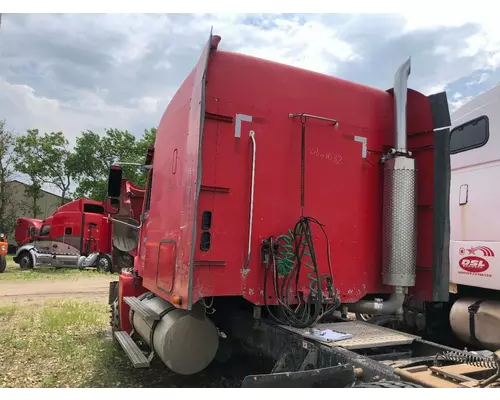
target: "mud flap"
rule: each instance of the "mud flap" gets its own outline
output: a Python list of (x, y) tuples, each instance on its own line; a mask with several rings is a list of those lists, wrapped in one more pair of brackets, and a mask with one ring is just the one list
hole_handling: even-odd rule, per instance
[(356, 380), (356, 375), (352, 365), (347, 364), (296, 372), (283, 372), (259, 375), (250, 375), (244, 378), (242, 385), (243, 388), (304, 388), (315, 387), (338, 388), (344, 388), (353, 384)]

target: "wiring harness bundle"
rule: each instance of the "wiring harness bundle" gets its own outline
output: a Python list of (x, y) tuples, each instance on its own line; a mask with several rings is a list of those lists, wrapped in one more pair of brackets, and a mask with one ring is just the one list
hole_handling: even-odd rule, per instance
[[(322, 318), (332, 313), (337, 309), (340, 303), (335, 291), (330, 256), (330, 250), (328, 238), (323, 226), (316, 219), (302, 216), (293, 229), (288, 231), (288, 235), (282, 235), (276, 238), (270, 237), (262, 242), (262, 261), (265, 267), (264, 282), (264, 304), (271, 318), (276, 322), (298, 328), (304, 328), (314, 325)], [(320, 274), (312, 236), (311, 224), (315, 224), (320, 227), (326, 240), (329, 274)], [(276, 316), (269, 308), (267, 288), (269, 276), (271, 274), (274, 293), (282, 318)], [(306, 300), (302, 295), (299, 289), (299, 277), (303, 266), (307, 269), (307, 273), (309, 293)], [(291, 287), (295, 288), (294, 295), (297, 305), (291, 306), (290, 301)], [(324, 284), (328, 293), (328, 298), (324, 297), (322, 289)]]

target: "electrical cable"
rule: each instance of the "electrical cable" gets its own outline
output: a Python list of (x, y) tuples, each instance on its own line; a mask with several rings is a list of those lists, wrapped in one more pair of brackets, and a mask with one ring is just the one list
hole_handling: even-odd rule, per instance
[[(268, 239), (269, 255), (265, 264), (264, 281), (264, 304), (271, 318), (281, 324), (288, 324), (297, 328), (305, 328), (314, 324), (337, 309), (340, 303), (335, 291), (331, 263), (329, 240), (323, 225), (313, 218), (304, 216), (305, 204), (305, 185), (306, 177), (305, 173), (306, 155), (306, 115), (300, 115), (301, 129), (300, 195), (301, 216), (293, 231), (289, 230), (289, 235), (280, 235), (276, 241), (277, 250), (272, 237)], [(311, 223), (318, 225), (322, 231), (326, 240), (329, 275), (320, 275), (311, 230)], [(272, 312), (267, 301), (267, 279), (272, 264), (273, 287), (278, 305), (284, 316), (284, 320), (276, 317)], [(302, 266), (307, 269), (308, 287), (309, 291), (307, 300), (301, 298), (299, 288), (299, 280)], [(327, 287), (329, 298), (334, 301), (324, 309), (322, 288), (324, 283)], [(289, 301), (292, 292), (298, 304), (293, 309)], [(278, 282), (280, 275), (284, 277), (280, 289)], [(279, 252), (280, 242), (285, 242), (281, 247), (283, 251)], [(294, 281), (294, 292), (290, 289)], [(275, 251), (279, 256), (277, 261)]]
[[(301, 217), (293, 231), (289, 230), (289, 236), (281, 235), (276, 240), (272, 237), (268, 238), (269, 248), (269, 258), (265, 264), (264, 285), (264, 305), (270, 316), (277, 323), (290, 325), (297, 328), (306, 328), (316, 323), (322, 318), (332, 313), (340, 304), (334, 289), (328, 236), (322, 224), (312, 217)], [(327, 256), (329, 275), (319, 273), (318, 264), (312, 236), (311, 223), (318, 225), (324, 234), (327, 246)], [(271, 310), (268, 303), (268, 295), (267, 291), (268, 275), (272, 272), (274, 294), (284, 318), (278, 318)], [(309, 292), (307, 301), (299, 296), (299, 279), (302, 266), (307, 269), (307, 275)], [(330, 297), (335, 300), (324, 309), (322, 287), (325, 283)], [(290, 297), (292, 281), (295, 287), (294, 296), (298, 303), (294, 308), (290, 303)], [(277, 282), (281, 275), (283, 280), (280, 288)]]

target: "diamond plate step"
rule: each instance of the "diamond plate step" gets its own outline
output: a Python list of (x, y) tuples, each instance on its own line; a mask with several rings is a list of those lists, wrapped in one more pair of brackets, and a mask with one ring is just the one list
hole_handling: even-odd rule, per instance
[(150, 366), (150, 363), (136, 344), (132, 339), (127, 332), (123, 331), (115, 331), (114, 334), (120, 345), (135, 368), (146, 368)]
[(140, 314), (143, 319), (147, 321), (151, 321), (160, 320), (160, 317), (158, 313), (150, 308), (140, 300), (135, 297), (124, 297), (124, 302), (129, 305), (132, 310), (137, 313)]
[[(319, 323), (313, 329), (322, 330), (330, 329), (338, 332), (352, 334), (352, 338), (341, 340), (337, 342), (321, 343), (327, 346), (334, 347), (341, 347), (347, 349), (360, 349), (409, 344), (421, 337), (397, 331), (387, 328), (371, 324), (361, 321), (351, 321), (347, 322)], [(284, 325), (281, 325), (282, 328), (289, 330), (313, 341), (314, 337), (308, 334), (310, 328), (299, 329)]]

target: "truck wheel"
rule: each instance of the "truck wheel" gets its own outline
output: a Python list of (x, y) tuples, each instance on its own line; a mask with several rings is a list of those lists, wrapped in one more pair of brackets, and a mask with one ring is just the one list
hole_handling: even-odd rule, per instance
[(110, 324), (112, 329), (113, 337), (114, 339), (114, 332), (116, 331), (120, 331), (120, 316), (119, 303), (118, 299), (115, 299), (111, 305), (111, 309)]
[(18, 260), (19, 258), (19, 264), (21, 269), (32, 269), (33, 267), (33, 261), (31, 256), (28, 251), (24, 251), (19, 255)]
[(377, 381), (379, 382), (374, 382), (364, 383), (360, 385), (355, 386), (352, 388), (423, 388), (423, 386), (414, 383), (403, 381)]
[(113, 289), (112, 293), (110, 293), (110, 299), (111, 303), (110, 306), (110, 324), (112, 332), (112, 338), (115, 343), (116, 341), (114, 334), (115, 331), (121, 331), (120, 322), (120, 315), (119, 302), (118, 289), (118, 285), (115, 285)]
[(6, 257), (4, 256), (0, 256), (0, 273), (3, 273), (5, 271), (6, 267)]
[(106, 272), (111, 272), (111, 269), (112, 265), (110, 258), (105, 255), (100, 255), (96, 263), (96, 266), (99, 272), (108, 273)]

